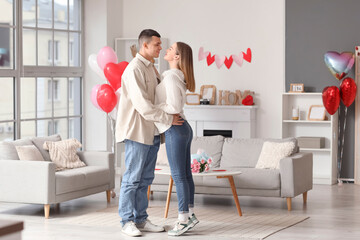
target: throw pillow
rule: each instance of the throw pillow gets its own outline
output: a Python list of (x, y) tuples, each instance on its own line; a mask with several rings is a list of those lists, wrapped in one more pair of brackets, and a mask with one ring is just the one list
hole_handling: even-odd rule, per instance
[(61, 141), (61, 138), (59, 134), (56, 134), (56, 135), (41, 137), (35, 137), (31, 139), (33, 143), (39, 150), (43, 157), (45, 161), (51, 161), (50, 156), (48, 151), (44, 150), (43, 145), (45, 141), (50, 141), (54, 142), (57, 141)]
[(27, 146), (15, 146), (18, 155), (20, 160), (24, 160), (39, 161), (44, 161), (44, 160), (40, 152), (35, 145), (29, 145)]
[(86, 166), (86, 164), (80, 160), (77, 154), (77, 149), (82, 146), (80, 142), (76, 139), (66, 139), (68, 140), (59, 141), (55, 142), (47, 141), (44, 142), (43, 147), (45, 150), (49, 150), (50, 157), (51, 161), (55, 163), (57, 167), (57, 170), (60, 170), (68, 168), (76, 168)]
[(18, 139), (20, 140), (11, 141), (7, 142), (7, 141), (0, 142), (0, 160), (19, 160), (19, 157), (16, 150), (15, 146), (22, 146), (29, 145), (33, 145), (32, 141), (29, 139)]
[(295, 146), (294, 142), (270, 142), (266, 141), (263, 145), (258, 161), (256, 165), (256, 168), (262, 168), (277, 169), (279, 168), (280, 160), (283, 158), (291, 155), (295, 147)]

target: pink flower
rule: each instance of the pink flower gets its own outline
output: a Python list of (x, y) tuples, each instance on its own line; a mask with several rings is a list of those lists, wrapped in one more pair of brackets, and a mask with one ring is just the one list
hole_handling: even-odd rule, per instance
[(198, 162), (197, 161), (196, 159), (193, 159), (193, 162), (194, 164)]
[(205, 160), (203, 158), (201, 161), (201, 164), (204, 164), (205, 162)]
[(207, 173), (209, 171), (209, 167), (206, 167), (205, 170)]
[(208, 160), (209, 165), (210, 163), (211, 165), (212, 160), (210, 157)]
[(205, 164), (205, 167), (208, 168), (208, 164)]

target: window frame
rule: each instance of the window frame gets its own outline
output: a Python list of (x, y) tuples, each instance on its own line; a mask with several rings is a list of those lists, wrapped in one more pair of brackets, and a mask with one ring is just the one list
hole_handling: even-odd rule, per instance
[[(37, 126), (37, 121), (46, 120), (56, 121), (56, 119), (66, 119), (68, 136), (70, 136), (69, 131), (69, 119), (79, 119), (81, 123), (79, 140), (82, 141), (84, 137), (84, 118), (83, 114), (84, 106), (84, 81), (83, 83), (84, 70), (84, 0), (79, 0), (79, 13), (80, 29), (76, 30), (70, 30), (70, 9), (69, 0), (67, 2), (67, 29), (54, 29), (54, 0), (52, 0), (52, 28), (38, 28), (38, 0), (35, 1), (35, 27), (23, 26), (22, 17), (23, 11), (22, 4), (23, 0), (13, 0), (13, 25), (0, 24), (0, 27), (7, 27), (13, 29), (12, 33), (13, 47), (12, 52), (13, 69), (0, 69), (0, 78), (14, 78), (14, 115), (13, 119), (5, 120), (1, 120), (0, 124), (10, 124), (14, 126), (13, 139), (19, 139), (21, 136), (21, 123), (28, 121), (35, 121), (35, 126)], [(52, 116), (43, 118), (35, 115), (35, 118), (21, 118), (21, 78), (38, 78), (40, 77), (51, 78), (52, 80), (57, 77), (66, 78), (68, 82), (70, 78), (80, 78), (80, 92), (81, 96), (80, 101), (80, 110), (81, 114), (77, 115), (70, 115), (69, 109), (66, 116), (54, 117), (54, 106), (52, 105)], [(68, 40), (67, 43), (69, 48), (69, 39), (70, 33), (78, 33), (80, 37), (79, 41), (80, 45), (79, 54), (79, 66), (74, 67), (70, 65), (69, 49), (67, 52), (68, 56), (68, 61), (67, 66), (56, 66), (54, 57), (53, 66), (39, 66), (23, 65), (23, 30), (27, 29), (40, 30), (52, 30), (52, 41), (54, 41), (54, 32), (67, 32), (68, 36)], [(68, 84), (67, 93), (67, 105), (69, 108), (69, 86)], [(36, 34), (36, 40), (35, 42), (37, 50), (38, 44), (38, 34)], [(36, 49), (36, 64), (38, 64), (38, 52)], [(52, 51), (52, 56), (54, 56), (54, 45)]]

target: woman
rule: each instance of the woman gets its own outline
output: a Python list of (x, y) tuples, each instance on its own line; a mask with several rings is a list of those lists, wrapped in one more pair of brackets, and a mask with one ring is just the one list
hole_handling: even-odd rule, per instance
[(170, 114), (179, 114), (184, 120), (183, 125), (172, 126), (159, 123), (155, 123), (160, 133), (164, 133), (165, 137), (165, 142), (168, 160), (171, 170), (171, 175), (176, 185), (178, 201), (178, 220), (173, 229), (168, 232), (169, 235), (175, 236), (179, 236), (193, 227), (199, 222), (194, 213), (194, 184), (191, 171), (190, 148), (193, 135), (191, 127), (185, 119), (183, 108), (186, 101), (186, 90), (193, 92), (195, 89), (195, 84), (193, 68), (192, 48), (183, 42), (176, 42), (167, 50), (164, 59), (168, 61), (171, 69), (163, 73), (163, 79), (156, 89), (156, 95), (155, 102), (161, 109)]

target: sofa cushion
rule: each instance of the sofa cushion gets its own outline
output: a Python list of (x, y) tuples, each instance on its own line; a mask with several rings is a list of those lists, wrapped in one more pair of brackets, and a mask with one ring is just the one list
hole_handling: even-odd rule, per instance
[(291, 137), (287, 138), (279, 139), (272, 138), (268, 138), (264, 140), (266, 141), (275, 142), (292, 142), (294, 143), (294, 147), (292, 151), (291, 155), (296, 153), (299, 152), (298, 143), (298, 142), (297, 138)]
[(20, 160), (40, 161), (44, 161), (44, 160), (40, 152), (35, 145), (28, 145), (26, 146), (15, 146), (18, 155)]
[(53, 141), (53, 142), (57, 141), (61, 141), (61, 138), (59, 134), (57, 134), (55, 135), (43, 137), (35, 137), (31, 139), (33, 143), (39, 150), (43, 157), (45, 161), (51, 161), (49, 153), (47, 150), (43, 149), (43, 145), (45, 141)]
[[(237, 171), (241, 171), (242, 173), (238, 175), (233, 176), (236, 188), (245, 189), (264, 189), (269, 190), (280, 189), (281, 186), (280, 181), (281, 181), (280, 176), (280, 171), (277, 169), (267, 169), (245, 168), (232, 168), (232, 170)], [(208, 176), (210, 177), (203, 177), (203, 182), (202, 186), (217, 187), (231, 187), (227, 178), (218, 178)]]
[(65, 171), (56, 172), (56, 193), (57, 195), (80, 190), (86, 190), (84, 189), (100, 186), (109, 183), (110, 179), (110, 172), (107, 167), (95, 166), (87, 166), (81, 168), (71, 169), (63, 170)]
[(280, 160), (285, 157), (290, 156), (294, 150), (295, 146), (294, 142), (275, 142), (265, 141), (262, 148), (258, 161), (256, 165), (256, 168), (264, 168), (275, 169), (279, 169)]
[(264, 140), (262, 139), (255, 139), (227, 138), (224, 140), (220, 168), (245, 167), (255, 167), (259, 157), (262, 147)]
[(197, 137), (193, 138), (191, 145), (191, 154), (193, 154), (197, 153), (198, 149), (203, 149), (208, 156), (212, 157), (212, 167), (216, 167), (220, 166), (220, 160), (222, 155), (222, 151), (224, 142), (224, 137), (219, 135), (215, 136)]
[(19, 157), (16, 149), (15, 146), (20, 146), (33, 145), (32, 141), (29, 139), (20, 139), (18, 140), (7, 142), (6, 141), (0, 142), (0, 160), (19, 160)]
[(57, 167), (57, 170), (59, 170), (67, 168), (75, 168), (82, 167), (86, 166), (86, 164), (80, 160), (78, 155), (77, 154), (77, 149), (81, 147), (82, 146), (80, 142), (76, 139), (66, 139), (68, 140), (59, 141), (55, 142), (47, 141), (44, 142), (43, 147), (45, 150), (49, 150), (51, 161), (55, 163)]

